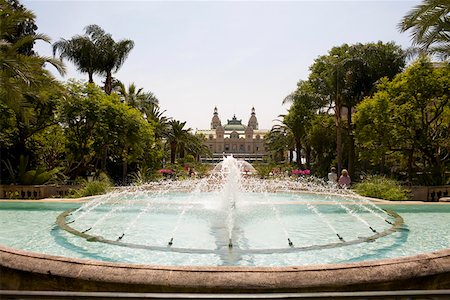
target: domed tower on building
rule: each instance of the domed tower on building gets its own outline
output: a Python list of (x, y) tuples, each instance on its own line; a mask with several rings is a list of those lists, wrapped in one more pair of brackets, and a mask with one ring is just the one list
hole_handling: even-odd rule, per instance
[(248, 126), (253, 128), (254, 130), (258, 130), (258, 123), (255, 112), (255, 108), (253, 107), (251, 111), (251, 116), (248, 123)]
[(218, 116), (218, 111), (216, 106), (214, 109), (214, 111), (211, 123), (211, 129), (216, 129), (217, 127), (221, 126), (221, 122), (219, 117)]

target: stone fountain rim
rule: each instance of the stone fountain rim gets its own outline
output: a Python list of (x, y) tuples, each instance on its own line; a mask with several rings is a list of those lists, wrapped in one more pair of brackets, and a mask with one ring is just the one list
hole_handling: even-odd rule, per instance
[[(0, 244), (0, 257), (3, 259), (5, 255), (11, 254), (20, 257), (31, 258), (43, 260), (59, 262), (63, 262), (86, 265), (95, 265), (108, 267), (127, 268), (158, 270), (185, 271), (211, 272), (215, 271), (236, 272), (290, 272), (305, 271), (323, 269), (343, 269), (364, 267), (371, 266), (391, 265), (399, 263), (412, 262), (437, 258), (448, 258), (450, 263), (450, 248), (408, 256), (375, 260), (371, 260), (349, 263), (319, 264), (291, 266), (188, 266), (166, 265), (137, 264), (133, 263), (111, 262), (89, 259), (74, 258), (62, 256), (51, 255), (14, 248)], [(0, 265), (3, 265), (3, 260), (0, 260)], [(35, 268), (30, 265), (30, 270)], [(447, 270), (450, 271), (450, 264)]]
[[(0, 245), (0, 271), (16, 272), (21, 275), (5, 276), (0, 282), (8, 289), (36, 289), (33, 285), (43, 284), (48, 289), (121, 291), (172, 292), (250, 292), (325, 291), (399, 289), (412, 288), (420, 283), (422, 289), (448, 288), (450, 280), (450, 248), (406, 257), (350, 263), (297, 266), (268, 267), (228, 266), (169, 266), (134, 264), (91, 260), (55, 256), (16, 249)], [(7, 277), (15, 278), (22, 277), (18, 288), (9, 282)]]

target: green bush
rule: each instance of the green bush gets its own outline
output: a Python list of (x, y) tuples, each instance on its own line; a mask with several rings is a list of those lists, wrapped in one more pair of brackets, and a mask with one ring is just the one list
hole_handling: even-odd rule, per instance
[(90, 182), (85, 180), (82, 181), (82, 186), (80, 189), (73, 191), (72, 195), (70, 196), (77, 198), (104, 194), (108, 192), (111, 188), (112, 184), (110, 180), (106, 174), (101, 173), (98, 178), (97, 178)]
[(361, 182), (355, 185), (354, 189), (359, 195), (370, 197), (383, 199), (388, 200), (407, 200), (407, 192), (396, 180), (387, 178), (382, 176), (371, 176)]

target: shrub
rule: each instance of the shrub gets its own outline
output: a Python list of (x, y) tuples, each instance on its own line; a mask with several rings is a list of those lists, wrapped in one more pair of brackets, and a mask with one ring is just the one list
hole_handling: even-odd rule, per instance
[(82, 187), (79, 189), (74, 191), (72, 195), (70, 196), (77, 198), (91, 196), (104, 194), (108, 192), (111, 188), (112, 184), (110, 180), (106, 174), (102, 173), (94, 180), (89, 182), (85, 180), (82, 181)]
[(359, 183), (354, 186), (354, 190), (360, 195), (370, 197), (383, 199), (388, 200), (407, 200), (407, 190), (403, 188), (396, 180), (387, 178), (382, 176), (371, 176), (366, 178), (363, 182)]

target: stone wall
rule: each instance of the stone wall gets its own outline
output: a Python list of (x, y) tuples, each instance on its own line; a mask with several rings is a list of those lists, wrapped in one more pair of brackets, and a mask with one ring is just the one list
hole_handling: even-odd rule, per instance
[(79, 188), (79, 185), (0, 185), (0, 199), (40, 199), (52, 197), (64, 197), (69, 196), (70, 190)]

